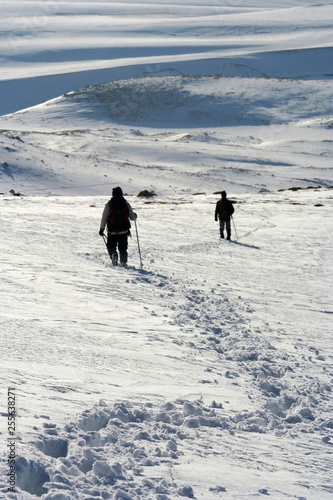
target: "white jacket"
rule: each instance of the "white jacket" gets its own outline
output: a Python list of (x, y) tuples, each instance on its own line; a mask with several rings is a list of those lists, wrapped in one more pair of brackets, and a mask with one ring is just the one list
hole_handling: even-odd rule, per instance
[[(105, 227), (107, 224), (109, 220), (110, 216), (110, 205), (108, 201), (107, 204), (105, 206), (102, 216), (100, 227), (100, 229), (104, 231)], [(128, 207), (129, 215), (130, 220), (135, 221), (137, 217), (135, 213), (134, 213), (130, 204), (125, 199), (126, 203), (127, 207)]]

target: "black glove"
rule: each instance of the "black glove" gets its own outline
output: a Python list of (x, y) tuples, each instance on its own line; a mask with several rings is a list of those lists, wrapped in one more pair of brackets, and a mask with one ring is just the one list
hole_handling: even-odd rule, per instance
[(216, 216), (215, 219), (216, 222), (218, 220)]
[(104, 236), (104, 229), (100, 229), (99, 231), (99, 235), (102, 236)]

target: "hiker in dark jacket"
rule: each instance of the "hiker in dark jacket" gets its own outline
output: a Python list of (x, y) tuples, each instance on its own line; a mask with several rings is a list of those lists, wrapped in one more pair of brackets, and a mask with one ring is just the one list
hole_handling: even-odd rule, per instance
[(117, 249), (118, 247), (120, 258), (120, 264), (126, 266), (127, 264), (127, 260), (128, 236), (130, 232), (130, 220), (135, 221), (137, 217), (133, 211), (131, 205), (124, 199), (121, 187), (115, 187), (112, 192), (112, 197), (105, 206), (101, 221), (99, 235), (104, 237), (104, 230), (106, 226), (108, 230), (107, 245), (107, 249), (113, 265), (118, 265), (118, 256)]
[(221, 199), (216, 203), (215, 216), (215, 222), (219, 217), (220, 233), (220, 237), (224, 239), (224, 229), (226, 226), (227, 236), (227, 240), (230, 240), (231, 236), (231, 226), (230, 219), (233, 213), (234, 213), (234, 209), (233, 205), (231, 201), (227, 199), (227, 195), (225, 191), (222, 191), (221, 195)]

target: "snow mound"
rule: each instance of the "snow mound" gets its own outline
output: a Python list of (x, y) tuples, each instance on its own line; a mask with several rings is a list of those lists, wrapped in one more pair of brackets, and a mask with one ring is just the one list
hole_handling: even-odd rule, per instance
[[(210, 127), (240, 125), (249, 126), (287, 123), (307, 118), (324, 116), (328, 113), (327, 103), (330, 91), (330, 85), (323, 82), (303, 81), (303, 82), (253, 78), (227, 77), (217, 76), (159, 76), (122, 80), (89, 87), (67, 94), (66, 98), (74, 102), (73, 108), (78, 110), (80, 114), (86, 113), (88, 117), (100, 119), (101, 115), (113, 122), (125, 124), (139, 124), (158, 127), (170, 126), (175, 127)], [(311, 99), (305, 100), (304, 95), (311, 95)], [(248, 90), (244, 93), (244, 84)]]

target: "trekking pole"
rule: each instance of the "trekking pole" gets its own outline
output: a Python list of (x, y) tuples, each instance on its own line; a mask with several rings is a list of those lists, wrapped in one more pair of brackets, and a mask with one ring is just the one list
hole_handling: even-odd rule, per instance
[(237, 233), (236, 229), (233, 216), (231, 214), (231, 218), (233, 223), (236, 239), (237, 241), (238, 239)]
[(139, 239), (136, 220), (135, 218), (135, 225), (137, 240), (138, 245), (138, 249), (140, 260), (140, 267), (143, 268), (141, 253), (139, 241)]

